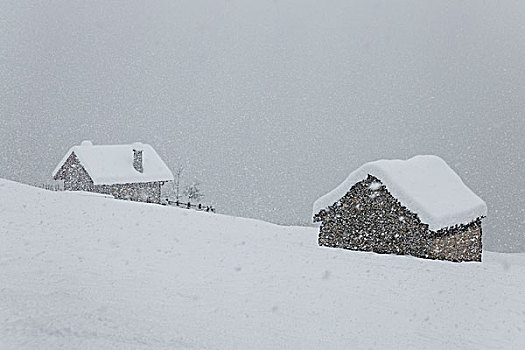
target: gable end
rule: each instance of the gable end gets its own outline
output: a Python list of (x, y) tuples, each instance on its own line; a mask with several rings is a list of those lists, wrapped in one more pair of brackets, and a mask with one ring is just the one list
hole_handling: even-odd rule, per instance
[(94, 185), (92, 179), (84, 167), (80, 162), (78, 158), (74, 152), (71, 152), (70, 156), (66, 160), (57, 172), (54, 177), (55, 180), (64, 180), (64, 188), (67, 190), (78, 190), (91, 191)]

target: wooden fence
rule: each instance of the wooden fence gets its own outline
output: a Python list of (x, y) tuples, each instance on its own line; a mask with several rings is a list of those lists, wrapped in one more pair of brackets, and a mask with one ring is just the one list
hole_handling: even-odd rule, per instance
[(200, 211), (210, 212), (215, 213), (215, 208), (212, 206), (204, 205), (200, 203), (196, 204), (189, 202), (174, 201), (168, 200), (168, 205), (188, 209), (194, 209)]

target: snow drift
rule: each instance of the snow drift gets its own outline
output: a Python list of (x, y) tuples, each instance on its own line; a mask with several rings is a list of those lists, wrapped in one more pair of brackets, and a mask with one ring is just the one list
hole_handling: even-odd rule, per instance
[(525, 347), (525, 256), (484, 252), (484, 263), (452, 263), (322, 248), (317, 247), (317, 230), (313, 228), (283, 227), (252, 220), (64, 192), (49, 192), (0, 179), (0, 349), (335, 349), (387, 348), (392, 349), (484, 349)]

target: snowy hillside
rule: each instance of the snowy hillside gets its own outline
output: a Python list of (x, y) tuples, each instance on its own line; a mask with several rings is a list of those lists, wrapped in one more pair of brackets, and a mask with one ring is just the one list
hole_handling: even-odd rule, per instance
[(455, 263), (422, 260), (410, 257), (376, 255), (317, 247), (317, 230), (312, 228), (282, 227), (258, 221), (145, 204), (133, 203), (75, 193), (49, 192), (0, 179), (0, 349), (332, 349), (386, 348), (391, 349), (525, 349), (525, 255), (509, 255), (484, 252), (484, 263)]

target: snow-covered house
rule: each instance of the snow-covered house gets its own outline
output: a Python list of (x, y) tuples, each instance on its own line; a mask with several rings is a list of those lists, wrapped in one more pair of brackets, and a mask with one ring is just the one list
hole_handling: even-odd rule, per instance
[(458, 261), (481, 261), (482, 249), (482, 234), (481, 219), (487, 215), (487, 205), (464, 184), (458, 175), (440, 158), (436, 156), (427, 155), (414, 157), (408, 160), (381, 160), (368, 163), (351, 173), (343, 183), (331, 192), (315, 201), (313, 211), (314, 221), (321, 222), (318, 240), (319, 245), (324, 246), (383, 253), (406, 254), (424, 258)]
[(83, 141), (80, 145), (74, 146), (69, 150), (53, 172), (53, 179), (58, 180), (63, 180), (65, 190), (78, 191), (87, 191), (113, 195), (116, 198), (143, 202), (160, 203), (164, 200), (162, 188), (167, 182), (172, 182), (174, 178), (172, 173), (153, 148), (149, 144), (135, 143), (128, 145), (94, 145), (89, 141)]

